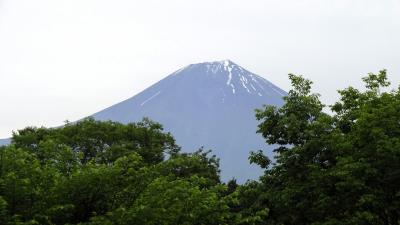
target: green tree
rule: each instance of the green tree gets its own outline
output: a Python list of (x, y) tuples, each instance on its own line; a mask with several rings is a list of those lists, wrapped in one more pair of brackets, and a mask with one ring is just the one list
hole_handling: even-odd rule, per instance
[(0, 148), (0, 220), (2, 224), (52, 224), (141, 224), (145, 220), (147, 224), (224, 224), (230, 215), (228, 206), (231, 196), (226, 195), (227, 191), (226, 186), (220, 182), (219, 171), (219, 162), (217, 158), (202, 150), (192, 153), (181, 153), (172, 136), (162, 131), (161, 125), (146, 119), (141, 122), (126, 125), (113, 122), (103, 122), (87, 119), (74, 123), (70, 123), (58, 128), (26, 128), (14, 134), (11, 146)]
[(1, 163), (0, 167), (1, 171), (0, 182), (0, 195), (7, 204), (6, 211), (9, 213), (10, 217), (21, 219), (23, 221), (47, 219), (41, 217), (42, 213), (50, 206), (53, 200), (53, 196), (55, 195), (53, 187), (54, 187), (60, 174), (55, 169), (48, 167), (41, 167), (39, 160), (32, 154), (12, 146), (2, 149), (0, 153), (1, 157)]
[(141, 194), (131, 207), (127, 208), (121, 208), (109, 214), (105, 217), (97, 218), (93, 219), (92, 224), (120, 224), (133, 225), (137, 224), (160, 225), (173, 225), (177, 224), (188, 225), (200, 225), (225, 224), (229, 216), (229, 209), (225, 200), (220, 196), (225, 188), (221, 185), (214, 186), (210, 188), (204, 188), (207, 182), (204, 178), (193, 176), (186, 179), (176, 179), (173, 177), (161, 177), (153, 180)]
[[(163, 161), (165, 154), (169, 154), (173, 155), (179, 151), (179, 147), (175, 143), (174, 138), (168, 133), (164, 133), (161, 125), (153, 122), (145, 118), (142, 122), (124, 125), (120, 123), (108, 121), (105, 122), (95, 121), (92, 117), (75, 123), (67, 123), (65, 126), (57, 128), (40, 128), (28, 127), (13, 134), (12, 142), (16, 147), (31, 151), (37, 155), (41, 161), (50, 159), (44, 159), (62, 154), (54, 148), (43, 149), (43, 142), (50, 141), (47, 145), (51, 144), (56, 148), (70, 148), (75, 154), (79, 154), (81, 163), (84, 164), (92, 160), (102, 163), (111, 163), (120, 157), (135, 151), (140, 154), (147, 163), (157, 163)], [(65, 149), (63, 149), (64, 154), (68, 154)]]
[(183, 153), (174, 155), (168, 160), (158, 165), (158, 169), (161, 174), (165, 176), (169, 176), (172, 175), (178, 178), (189, 178), (194, 175), (206, 178), (209, 185), (215, 185), (220, 183), (220, 179), (219, 172), (220, 174), (219, 165), (219, 159), (214, 155), (210, 157), (209, 155), (212, 151), (204, 151), (202, 148), (197, 151), (193, 153)]
[(6, 222), (8, 221), (7, 202), (2, 198), (4, 197), (0, 196), (0, 224), (6, 224)]
[[(352, 87), (339, 91), (341, 99), (331, 107), (332, 116), (323, 112), (324, 105), (320, 102), (318, 94), (311, 93), (312, 82), (300, 76), (290, 75), (293, 88), (285, 98), (285, 105), (280, 108), (269, 106), (257, 111), (257, 117), (260, 121), (259, 132), (265, 137), (268, 144), (279, 145), (276, 149), (276, 164), (271, 168), (266, 170), (261, 182), (260, 200), (265, 202), (264, 207), (270, 207), (268, 219), (259, 224), (399, 224), (400, 157), (400, 89), (385, 93), (382, 89), (389, 85), (385, 70), (378, 74), (370, 74), (364, 79), (366, 90), (360, 91)], [(260, 152), (251, 154), (250, 161), (266, 168), (270, 165), (268, 160)]]

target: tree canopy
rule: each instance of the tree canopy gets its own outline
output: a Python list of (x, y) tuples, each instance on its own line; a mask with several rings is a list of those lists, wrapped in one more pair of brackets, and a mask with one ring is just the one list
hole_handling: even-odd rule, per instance
[(162, 126), (147, 119), (140, 122), (125, 125), (113, 122), (100, 122), (89, 118), (75, 123), (69, 123), (62, 127), (49, 129), (29, 127), (14, 133), (11, 146), (0, 148), (0, 224), (150, 224), (222, 224), (229, 219), (229, 209), (227, 205), (230, 200), (225, 198), (226, 188), (219, 180), (219, 163), (217, 159), (201, 149), (193, 153), (181, 153), (172, 136), (162, 131)]
[[(276, 163), (269, 169), (265, 170), (265, 175), (260, 178), (259, 186), (263, 193), (259, 195), (269, 208), (269, 218), (260, 224), (380, 224), (400, 224), (400, 89), (387, 92), (383, 91), (390, 85), (387, 79), (386, 71), (382, 70), (377, 74), (370, 74), (363, 79), (366, 89), (361, 91), (351, 87), (339, 91), (340, 100), (330, 107), (332, 113), (325, 113), (318, 94), (311, 93), (312, 82), (300, 76), (290, 75), (293, 88), (285, 98), (285, 105), (280, 108), (269, 106), (257, 111), (257, 118), (261, 121), (258, 132), (262, 134), (268, 144), (276, 144)], [(264, 168), (268, 165), (261, 152), (251, 154), (250, 160)]]

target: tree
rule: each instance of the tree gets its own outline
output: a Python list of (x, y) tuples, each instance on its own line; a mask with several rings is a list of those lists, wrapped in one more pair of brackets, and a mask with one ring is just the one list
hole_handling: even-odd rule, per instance
[(169, 176), (172, 175), (178, 178), (189, 178), (195, 175), (201, 177), (206, 178), (209, 185), (215, 185), (220, 183), (220, 179), (219, 172), (220, 174), (219, 165), (219, 159), (217, 159), (215, 155), (209, 156), (212, 151), (204, 151), (202, 148), (197, 151), (193, 153), (185, 153), (177, 154), (173, 156), (168, 160), (164, 162), (159, 164), (158, 169), (161, 174), (165, 176)]
[(186, 225), (202, 225), (223, 224), (227, 218), (229, 213), (227, 204), (220, 196), (225, 187), (220, 185), (214, 186), (210, 188), (206, 188), (207, 182), (205, 178), (201, 178), (193, 175), (192, 177), (184, 179), (177, 179), (170, 177), (161, 177), (154, 180), (141, 194), (132, 206), (128, 209), (124, 215), (125, 220), (123, 224), (128, 224), (171, 225), (179, 224)]
[[(399, 123), (400, 113), (400, 89), (389, 92), (381, 91), (389, 85), (385, 70), (377, 74), (369, 74), (364, 80), (367, 90), (361, 91), (351, 87), (340, 91), (341, 99), (331, 107), (332, 116), (323, 112), (324, 105), (320, 102), (318, 94), (311, 93), (312, 82), (300, 76), (289, 75), (293, 88), (285, 98), (285, 105), (279, 109), (268, 105), (262, 110), (258, 110), (256, 116), (261, 121), (258, 132), (262, 134), (268, 144), (276, 144), (276, 165), (265, 171), (265, 175), (261, 178), (263, 193), (258, 201), (265, 201), (270, 210), (269, 219), (260, 224), (399, 224), (400, 182), (400, 127)], [(265, 168), (269, 165), (265, 157), (254, 152), (250, 160)]]
[[(163, 161), (165, 154), (174, 154), (179, 152), (179, 148), (175, 143), (174, 138), (168, 133), (164, 133), (161, 125), (146, 118), (142, 121), (138, 123), (132, 123), (125, 125), (117, 122), (105, 121), (107, 122), (96, 121), (92, 118), (88, 118), (75, 123), (67, 123), (65, 126), (56, 128), (43, 128), (28, 127), (13, 134), (12, 142), (17, 148), (21, 148), (35, 153), (41, 161), (46, 160), (56, 160), (49, 157), (57, 157), (57, 154), (62, 154), (55, 148), (64, 148), (63, 153), (67, 154), (65, 148), (70, 148), (74, 153), (79, 155), (81, 164), (84, 164), (92, 160), (102, 163), (111, 163), (120, 157), (128, 154), (131, 152), (136, 152), (140, 154), (147, 163), (155, 163)], [(51, 147), (46, 149), (46, 145), (54, 145)], [(46, 140), (50, 142), (45, 144)]]
[(26, 128), (14, 134), (11, 146), (0, 148), (0, 222), (7, 225), (18, 224), (58, 224), (142, 224), (143, 220), (147, 224), (223, 224), (230, 216), (226, 186), (220, 182), (219, 171), (219, 162), (217, 158), (202, 150), (192, 153), (181, 153), (172, 136), (162, 131), (161, 125), (144, 118), (142, 122), (125, 125), (113, 122), (103, 122), (87, 119), (74, 123), (70, 123), (58, 128)]
[(0, 224), (4, 224), (8, 221), (7, 202), (2, 198), (4, 197), (0, 196)]
[(0, 167), (1, 171), (0, 182), (0, 195), (3, 201), (3, 212), (8, 212), (10, 220), (33, 221), (37, 221), (48, 220), (42, 217), (43, 213), (51, 204), (55, 195), (53, 188), (59, 175), (57, 171), (52, 168), (46, 167), (41, 167), (39, 161), (33, 154), (11, 146), (2, 149), (0, 153), (1, 155), (1, 163)]

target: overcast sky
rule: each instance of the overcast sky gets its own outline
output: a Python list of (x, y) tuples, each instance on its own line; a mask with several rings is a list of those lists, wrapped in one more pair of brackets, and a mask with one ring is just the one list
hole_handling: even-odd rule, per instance
[(267, 79), (286, 90), (290, 88), (287, 73), (303, 74), (314, 81), (314, 90), (321, 93), (324, 101), (331, 103), (337, 99), (336, 90), (350, 85), (358, 87), (362, 86), (360, 78), (369, 72), (376, 72), (383, 68), (388, 69), (390, 78), (397, 87), (400, 81), (400, 0), (251, 0), (141, 0), (0, 0), (0, 114), (0, 137), (9, 137), (12, 131), (31, 125), (57, 126), (67, 119), (72, 121), (82, 118), (136, 94), (179, 68), (191, 63), (228, 59)]

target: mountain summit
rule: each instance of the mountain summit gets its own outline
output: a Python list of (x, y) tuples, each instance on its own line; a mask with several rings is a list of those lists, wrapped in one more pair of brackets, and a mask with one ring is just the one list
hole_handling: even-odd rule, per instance
[[(203, 146), (206, 149), (211, 149), (220, 159), (222, 177), (225, 181), (234, 177), (240, 182), (260, 176), (260, 170), (249, 164), (248, 157), (251, 150), (267, 149), (264, 139), (256, 132), (258, 123), (255, 118), (255, 109), (267, 105), (281, 106), (286, 92), (265, 79), (245, 69), (229, 60), (209, 62), (190, 65), (178, 70), (135, 96), (92, 115), (95, 119), (116, 121), (124, 123), (140, 121), (145, 116), (164, 125), (165, 130), (172, 133), (183, 150), (191, 152), (196, 150)], [(270, 150), (267, 154), (271, 156)]]

